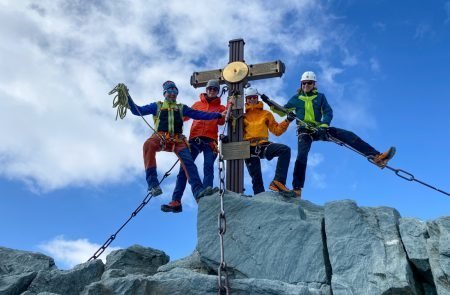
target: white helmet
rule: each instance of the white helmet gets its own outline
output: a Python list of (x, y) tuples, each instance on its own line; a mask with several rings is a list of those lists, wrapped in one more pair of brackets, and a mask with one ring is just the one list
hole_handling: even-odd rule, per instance
[(259, 94), (256, 88), (247, 88), (245, 92), (246, 92), (246, 96), (251, 96), (258, 95), (259, 97)]
[(310, 71), (307, 71), (303, 73), (301, 77), (301, 81), (315, 81), (316, 83), (317, 79), (316, 81), (316, 76), (314, 72)]

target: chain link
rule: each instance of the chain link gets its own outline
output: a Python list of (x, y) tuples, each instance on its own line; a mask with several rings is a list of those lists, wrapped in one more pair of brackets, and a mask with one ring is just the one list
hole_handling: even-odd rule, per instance
[[(139, 206), (135, 209), (127, 220), (120, 227), (117, 231), (108, 238), (105, 242), (88, 260), (89, 261), (97, 259), (106, 249), (115, 239), (117, 235), (131, 220), (133, 218), (139, 213), (152, 198), (154, 196), (149, 191)], [(164, 180), (164, 179), (170, 175), (170, 173), (176, 165), (177, 164), (179, 160), (177, 160), (169, 170), (165, 173), (163, 177), (159, 183), (160, 185)]]

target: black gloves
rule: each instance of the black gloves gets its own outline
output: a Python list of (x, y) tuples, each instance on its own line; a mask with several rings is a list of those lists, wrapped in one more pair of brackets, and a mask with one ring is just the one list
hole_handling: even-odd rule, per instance
[(291, 112), (290, 111), (287, 115), (287, 121), (291, 122), (295, 120), (296, 120), (296, 116), (295, 113)]

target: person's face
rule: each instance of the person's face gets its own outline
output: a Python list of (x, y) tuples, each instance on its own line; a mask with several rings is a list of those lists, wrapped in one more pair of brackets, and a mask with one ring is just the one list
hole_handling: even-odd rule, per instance
[(305, 92), (309, 92), (313, 89), (315, 85), (315, 81), (311, 81), (305, 80), (306, 81), (301, 81), (302, 89)]
[(206, 93), (208, 97), (209, 98), (213, 98), (217, 97), (219, 90), (218, 88), (214, 87), (210, 87), (206, 88)]
[(257, 104), (258, 102), (258, 95), (249, 95), (251, 96), (246, 96), (246, 102), (249, 104)]
[(167, 99), (174, 100), (172, 101), (176, 100), (178, 93), (178, 89), (174, 87), (170, 87), (172, 88), (168, 88), (165, 93), (165, 98)]

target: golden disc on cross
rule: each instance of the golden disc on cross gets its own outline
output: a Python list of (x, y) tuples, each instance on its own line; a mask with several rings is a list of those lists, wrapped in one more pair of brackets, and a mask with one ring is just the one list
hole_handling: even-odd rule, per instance
[(223, 79), (228, 82), (233, 83), (237, 83), (241, 81), (246, 78), (249, 72), (249, 69), (246, 63), (239, 61), (235, 61), (237, 62), (232, 62), (230, 63), (223, 69), (222, 74)]

